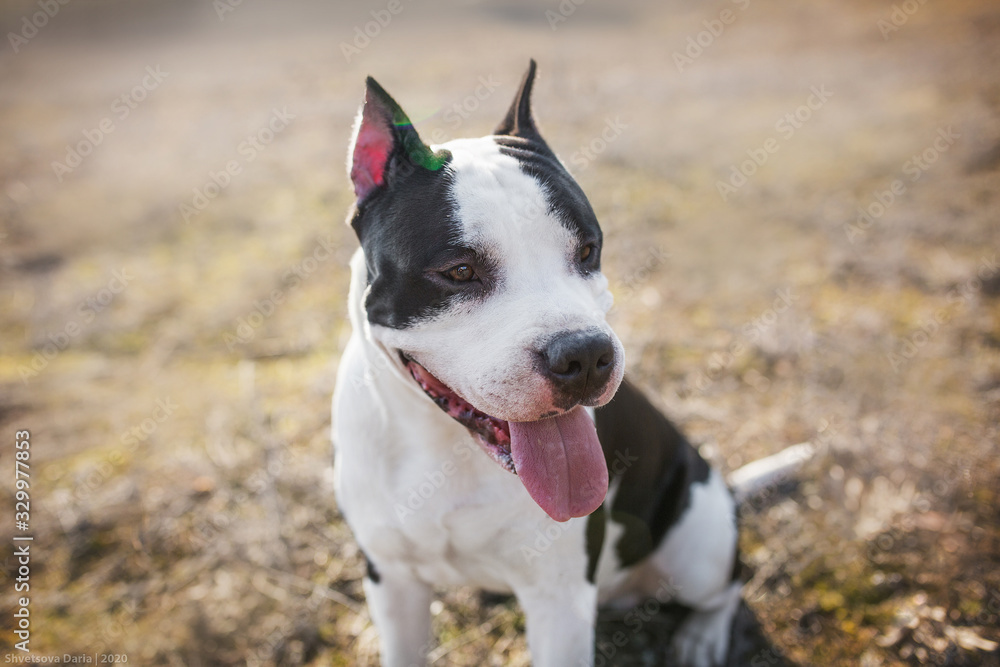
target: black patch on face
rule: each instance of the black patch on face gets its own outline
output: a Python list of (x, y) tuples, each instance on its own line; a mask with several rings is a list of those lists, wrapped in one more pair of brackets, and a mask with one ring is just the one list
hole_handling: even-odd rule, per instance
[(621, 524), (626, 529), (616, 545), (616, 550), (623, 567), (634, 565), (653, 552), (690, 503), (690, 484), (703, 483), (709, 478), (710, 468), (672, 423), (655, 408), (642, 393), (627, 381), (623, 381), (614, 399), (606, 405), (596, 409), (596, 427), (611, 478), (622, 478), (610, 510), (610, 520)]
[(446, 308), (455, 297), (467, 292), (468, 286), (445, 284), (427, 277), (428, 269), (452, 252), (456, 257), (464, 253), (458, 242), (460, 228), (450, 194), (454, 176), (448, 168), (431, 171), (400, 160), (392, 165), (394, 172), (389, 175), (390, 186), (373, 194), (356, 210), (351, 222), (359, 238), (364, 252), (370, 289), (365, 302), (369, 322), (393, 328), (405, 328)]
[(522, 171), (541, 183), (546, 195), (550, 213), (556, 216), (562, 224), (579, 239), (581, 247), (589, 243), (596, 243), (597, 255), (579, 266), (580, 273), (586, 274), (600, 270), (600, 249), (602, 242), (602, 233), (596, 216), (585, 194), (541, 137), (531, 138), (508, 136), (497, 136), (493, 139), (500, 147), (500, 152), (516, 159)]

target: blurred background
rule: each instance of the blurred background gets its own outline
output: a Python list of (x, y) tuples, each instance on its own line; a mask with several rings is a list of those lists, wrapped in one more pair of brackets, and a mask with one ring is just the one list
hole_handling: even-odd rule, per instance
[[(361, 591), (363, 563), (332, 498), (328, 410), (339, 353), (348, 335), (345, 301), (354, 236), (343, 221), (353, 196), (343, 168), (351, 124), (370, 73), (402, 104), (427, 142), (489, 133), (502, 116), (531, 57), (540, 63), (533, 106), (542, 131), (588, 193), (605, 231), (604, 265), (617, 301), (610, 318), (627, 348), (629, 373), (723, 471), (806, 440), (819, 447), (797, 486), (758, 498), (741, 509), (748, 601), (773, 647), (752, 655), (753, 667), (789, 660), (802, 665), (1000, 665), (1000, 508), (997, 449), (1000, 406), (1000, 4), (988, 1), (875, 0), (603, 2), (599, 0), (296, 2), (252, 0), (5, 0), (0, 7), (0, 482), (3, 497), (0, 647), (14, 653), (14, 433), (31, 432), (31, 645), (35, 655), (116, 654), (138, 665), (371, 665), (378, 650)], [(440, 665), (527, 665), (528, 659), (518, 605), (459, 589), (435, 602), (433, 660)], [(602, 664), (662, 665), (665, 638), (654, 617)], [(602, 621), (603, 657), (614, 619)]]

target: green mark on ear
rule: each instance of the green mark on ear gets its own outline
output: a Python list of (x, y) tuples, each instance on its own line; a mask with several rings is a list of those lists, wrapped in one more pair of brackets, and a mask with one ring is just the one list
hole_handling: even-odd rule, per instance
[(443, 150), (434, 153), (419, 137), (411, 122), (404, 115), (403, 122), (395, 122), (403, 138), (403, 147), (409, 160), (413, 163), (425, 169), (432, 171), (440, 170), (450, 156), (450, 152)]

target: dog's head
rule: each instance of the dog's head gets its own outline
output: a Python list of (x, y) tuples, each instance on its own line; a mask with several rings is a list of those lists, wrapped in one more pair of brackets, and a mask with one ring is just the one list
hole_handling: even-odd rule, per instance
[(604, 499), (608, 475), (590, 418), (580, 406), (602, 406), (614, 396), (623, 376), (625, 352), (604, 318), (613, 301), (600, 265), (602, 232), (586, 196), (537, 131), (529, 104), (536, 66), (533, 60), (506, 116), (490, 137), (454, 140), (433, 148), (424, 144), (400, 106), (370, 77), (348, 156), (349, 172), (358, 201), (349, 218), (363, 248), (368, 280), (363, 303), (370, 336), (389, 357), (394, 369), (473, 433), (489, 454), (508, 470), (518, 473), (535, 500), (558, 521), (589, 513)]

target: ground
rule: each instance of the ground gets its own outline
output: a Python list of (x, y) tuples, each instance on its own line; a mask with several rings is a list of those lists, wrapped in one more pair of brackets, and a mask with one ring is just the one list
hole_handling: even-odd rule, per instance
[[(724, 472), (799, 441), (819, 449), (794, 482), (770, 490), (741, 508), (743, 557), (750, 571), (746, 599), (767, 640), (733, 664), (872, 665), (1000, 665), (1000, 506), (997, 453), (1000, 412), (1000, 7), (989, 1), (736, 0), (712, 2), (433, 2), (311, 3), (10, 0), (0, 8), (0, 128), (0, 453), (3, 507), (15, 511), (15, 431), (30, 431), (30, 524), (24, 531), (5, 517), (0, 586), (0, 646), (13, 652), (18, 569), (11, 535), (30, 535), (30, 647), (36, 655), (116, 654), (140, 665), (371, 665), (377, 639), (362, 601), (363, 562), (332, 498), (328, 407), (340, 351), (346, 339), (347, 261), (357, 243), (343, 221), (351, 199), (343, 158), (366, 74), (372, 74), (402, 103), (428, 141), (487, 134), (501, 117), (531, 56), (540, 63), (534, 107), (543, 132), (588, 193), (605, 231), (604, 265), (617, 300), (610, 318), (627, 348), (629, 373)], [(447, 590), (434, 606), (435, 665), (527, 665), (522, 617), (515, 602)], [(607, 614), (600, 627), (599, 664), (663, 664), (671, 614), (654, 608), (638, 624)]]

